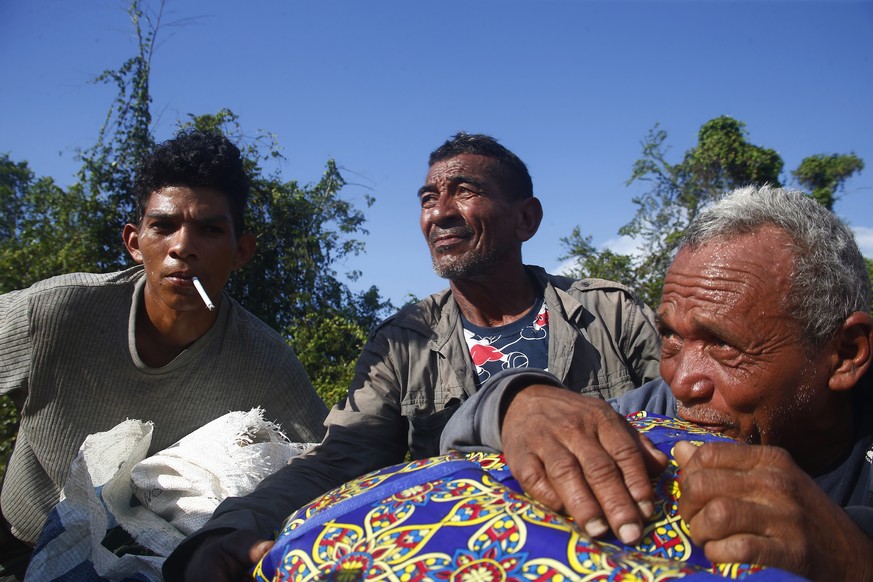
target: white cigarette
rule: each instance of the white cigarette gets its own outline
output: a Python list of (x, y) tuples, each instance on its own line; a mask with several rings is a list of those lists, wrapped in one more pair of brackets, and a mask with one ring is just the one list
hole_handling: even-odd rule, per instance
[(210, 299), (198, 277), (194, 276), (192, 279), (194, 285), (207, 307), (211, 311), (215, 311), (215, 306)]

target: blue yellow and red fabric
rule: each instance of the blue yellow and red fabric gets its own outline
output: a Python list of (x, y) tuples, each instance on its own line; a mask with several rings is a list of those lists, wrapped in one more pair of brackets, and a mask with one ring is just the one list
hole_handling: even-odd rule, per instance
[(628, 416), (631, 424), (671, 458), (669, 466), (654, 482), (659, 498), (654, 516), (646, 525), (642, 541), (631, 548), (612, 538), (592, 540), (568, 518), (548, 509), (524, 494), (500, 455), (482, 453), (452, 454), (398, 465), (370, 473), (325, 494), (294, 513), (286, 521), (273, 548), (254, 569), (254, 579), (259, 582), (384, 580), (401, 582), (426, 581), (495, 582), (602, 580), (713, 580), (725, 578), (759, 580), (798, 580), (786, 572), (744, 564), (712, 564), (690, 538), (687, 525), (678, 515), (677, 465), (672, 459), (672, 446), (681, 439), (697, 443), (726, 439), (679, 420), (639, 412)]

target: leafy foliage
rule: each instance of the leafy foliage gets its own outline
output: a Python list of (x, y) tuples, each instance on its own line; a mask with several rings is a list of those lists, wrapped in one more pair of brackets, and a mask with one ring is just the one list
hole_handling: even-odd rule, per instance
[(567, 254), (559, 258), (559, 260), (577, 258), (576, 269), (578, 276), (592, 276), (619, 282), (632, 287), (636, 278), (631, 256), (619, 254), (607, 249), (598, 252), (592, 243), (592, 237), (582, 235), (580, 227), (576, 226), (569, 237), (561, 237), (561, 242), (567, 249)]
[[(333, 316), (344, 316), (365, 327), (372, 326), (391, 305), (380, 300), (376, 289), (354, 295), (333, 268), (339, 261), (363, 251), (364, 243), (353, 236), (366, 234), (364, 213), (339, 195), (346, 182), (335, 162), (328, 159), (322, 178), (315, 184), (302, 186), (295, 181), (284, 181), (277, 175), (270, 175), (261, 167), (266, 161), (282, 157), (274, 135), (262, 133), (252, 140), (244, 137), (236, 115), (227, 109), (212, 115), (193, 116), (182, 126), (221, 132), (240, 145), (247, 171), (252, 180), (252, 193), (246, 217), (247, 229), (256, 234), (259, 247), (254, 258), (228, 282), (228, 291), (258, 317), (285, 334), (299, 322), (323, 316), (329, 322)], [(369, 206), (374, 200), (368, 195), (364, 202)], [(353, 272), (348, 275), (354, 279), (359, 273)]]
[(101, 220), (90, 226), (97, 261), (88, 269), (104, 272), (120, 269), (130, 265), (130, 259), (119, 242), (119, 233), (133, 214), (134, 203), (131, 195), (135, 168), (138, 161), (155, 146), (150, 126), (151, 122), (149, 82), (151, 61), (164, 4), (160, 1), (158, 11), (154, 13), (144, 10), (141, 0), (133, 0), (127, 12), (136, 31), (138, 52), (116, 69), (106, 70), (92, 82), (115, 85), (118, 93), (107, 114), (95, 145), (78, 153), (82, 163), (78, 186), (93, 208), (99, 208)]
[[(373, 286), (365, 292), (353, 293), (335, 270), (337, 262), (360, 253), (365, 245), (356, 236), (366, 234), (364, 213), (340, 194), (346, 183), (335, 161), (329, 159), (318, 183), (302, 186), (263, 169), (266, 161), (282, 157), (274, 135), (262, 131), (253, 139), (246, 138), (234, 113), (223, 109), (215, 114), (192, 116), (181, 126), (222, 132), (240, 146), (253, 187), (246, 225), (259, 239), (256, 257), (229, 280), (228, 291), (245, 307), (292, 341), (321, 396), (332, 403), (345, 393), (353, 366), (368, 331), (392, 307)], [(120, 241), (120, 232), (133, 213), (132, 185), (136, 163), (156, 145), (151, 130), (149, 81), (150, 63), (164, 2), (155, 13), (144, 11), (142, 0), (133, 0), (128, 11), (138, 38), (138, 53), (116, 70), (106, 70), (94, 82), (115, 84), (118, 90), (95, 145), (80, 152), (81, 167), (76, 184), (65, 191), (48, 178), (36, 178), (26, 163), (0, 156), (0, 292), (23, 288), (48, 276), (75, 271), (107, 272), (132, 264)], [(8, 398), (0, 398), (0, 456), (11, 450), (17, 425), (17, 411)], [(364, 202), (368, 207), (374, 200), (367, 194)], [(354, 279), (359, 272), (345, 274)]]
[(318, 325), (314, 326), (310, 320), (300, 320), (291, 329), (296, 354), (307, 370), (318, 370), (319, 374), (311, 378), (314, 387), (327, 406), (331, 407), (344, 398), (354, 373), (355, 362), (367, 338), (367, 329), (351, 319), (338, 315), (326, 315), (318, 317)]
[(863, 161), (854, 154), (843, 155), (835, 154), (828, 155), (820, 154), (805, 158), (798, 167), (792, 173), (801, 185), (809, 190), (811, 196), (831, 211), (837, 199), (837, 193), (843, 186), (847, 179), (864, 168)]
[(43, 278), (73, 270), (96, 260), (91, 237), (96, 210), (78, 187), (71, 188), (67, 193), (58, 187), (51, 178), (36, 178), (25, 162), (14, 162), (6, 155), (0, 155), (0, 293), (26, 287)]
[[(576, 259), (573, 275), (609, 278), (624, 283), (635, 290), (646, 303), (653, 306), (659, 304), (664, 275), (687, 227), (703, 209), (730, 190), (747, 185), (768, 183), (779, 187), (784, 163), (775, 150), (748, 143), (745, 123), (722, 115), (705, 123), (699, 131), (697, 144), (686, 152), (682, 160), (675, 164), (668, 161), (666, 144), (667, 134), (657, 125), (649, 132), (642, 144), (642, 157), (635, 162), (628, 184), (639, 182), (650, 183), (650, 190), (632, 199), (637, 208), (634, 218), (619, 230), (619, 234), (639, 240), (640, 254), (634, 256), (617, 254), (608, 250), (598, 251), (577, 226), (562, 242), (568, 253), (561, 259)], [(833, 202), (833, 193), (839, 190), (848, 178), (863, 167), (861, 160), (853, 155), (812, 156), (804, 160), (794, 174), (804, 187), (819, 188), (819, 195), (813, 194), (820, 202)]]

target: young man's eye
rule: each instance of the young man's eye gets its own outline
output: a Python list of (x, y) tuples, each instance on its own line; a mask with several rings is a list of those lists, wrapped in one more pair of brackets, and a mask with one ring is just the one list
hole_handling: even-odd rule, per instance
[(171, 230), (173, 226), (171, 223), (164, 221), (155, 221), (150, 224), (150, 227), (155, 230), (163, 232)]

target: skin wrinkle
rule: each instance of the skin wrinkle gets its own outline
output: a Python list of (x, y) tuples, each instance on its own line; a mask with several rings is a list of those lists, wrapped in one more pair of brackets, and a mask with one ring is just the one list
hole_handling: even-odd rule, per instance
[(499, 160), (483, 155), (463, 153), (434, 163), (430, 166), (424, 186), (419, 190), (421, 207), (420, 226), (429, 247), (436, 274), (448, 278), (453, 297), (465, 318), (475, 325), (493, 327), (513, 323), (529, 311), (536, 297), (536, 289), (522, 262), (521, 245), (536, 233), (542, 218), (542, 207), (535, 197), (521, 198), (508, 194), (514, 186), (505, 184)]
[[(512, 205), (502, 193), (496, 177), (501, 175), (496, 161), (479, 155), (464, 154), (436, 163), (429, 169), (425, 185), (418, 190), (422, 209), (421, 220), (422, 230), (430, 248), (434, 270), (441, 277), (451, 279), (483, 277), (502, 262), (518, 243), (517, 239), (507, 235), (510, 224), (499, 218), (508, 214)], [(446, 244), (440, 244), (439, 238), (455, 237)]]
[(825, 404), (825, 395), (812, 387), (826, 385), (827, 361), (813, 356), (797, 341), (803, 331), (785, 307), (780, 289), (784, 289), (793, 268), (793, 256), (785, 242), (787, 235), (777, 228), (764, 227), (754, 232), (731, 238), (729, 242), (715, 240), (678, 252), (665, 280), (663, 301), (658, 311), (658, 324), (663, 333), (662, 374), (677, 395), (677, 413), (683, 419), (711, 426), (745, 442), (763, 444), (796, 439), (800, 443), (806, 442), (798, 419), (815, 414), (809, 411)]

